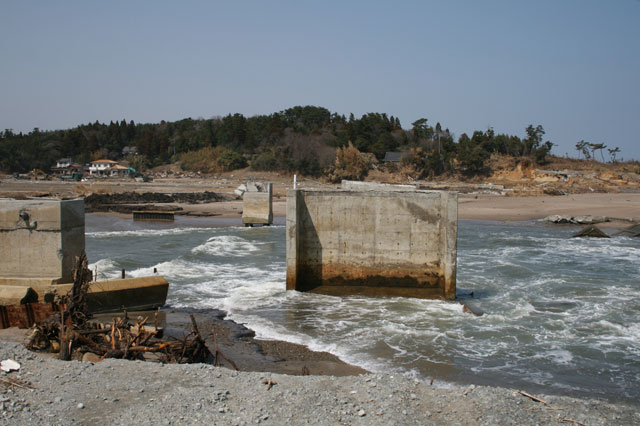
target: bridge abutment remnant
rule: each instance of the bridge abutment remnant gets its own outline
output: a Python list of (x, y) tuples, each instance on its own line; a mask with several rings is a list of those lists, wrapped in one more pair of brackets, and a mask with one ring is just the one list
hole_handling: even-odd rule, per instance
[(396, 296), (455, 300), (457, 248), (457, 193), (444, 191), (421, 191), (410, 187), (390, 188), (375, 185), (361, 190), (287, 190), (286, 244), (287, 270), (287, 289), (335, 295)]
[(273, 223), (272, 200), (272, 183), (260, 184), (258, 185), (249, 183), (246, 185), (247, 189), (243, 195), (243, 208), (242, 221), (245, 226), (260, 225), (269, 225)]
[(0, 264), (0, 284), (15, 284), (36, 287), (60, 283), (73, 282), (73, 270), (76, 259), (85, 250), (85, 230), (84, 203), (82, 199), (72, 200), (44, 200), (0, 200)]

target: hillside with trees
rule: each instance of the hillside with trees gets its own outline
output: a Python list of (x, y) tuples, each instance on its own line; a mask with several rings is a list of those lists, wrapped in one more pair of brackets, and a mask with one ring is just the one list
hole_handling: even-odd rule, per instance
[[(391, 169), (400, 167), (416, 179), (443, 176), (456, 176), (462, 179), (491, 173), (490, 158), (494, 155), (508, 156), (535, 165), (544, 165), (554, 144), (544, 139), (545, 131), (541, 125), (529, 125), (521, 136), (496, 133), (493, 128), (476, 131), (469, 135), (463, 133), (456, 139), (450, 131), (439, 123), (431, 124), (427, 118), (417, 120), (407, 129), (403, 128), (398, 118), (384, 113), (369, 113), (357, 118), (352, 114), (347, 117), (317, 106), (296, 106), (273, 114), (246, 117), (239, 113), (208, 119), (188, 119), (154, 124), (142, 124), (124, 120), (104, 124), (97, 122), (65, 130), (42, 131), (37, 128), (27, 134), (15, 133), (10, 129), (0, 132), (0, 171), (21, 173), (34, 169), (49, 171), (58, 158), (69, 157), (82, 164), (98, 159), (126, 160), (130, 166), (140, 171), (167, 164), (178, 163), (183, 170), (216, 173), (248, 167), (252, 170), (294, 173), (316, 177), (324, 176), (331, 180), (346, 178), (363, 178), (370, 169), (382, 163), (387, 152), (401, 152), (401, 159), (386, 166)], [(593, 160), (598, 150), (601, 155), (606, 145), (581, 141), (575, 147), (586, 159)], [(135, 147), (136, 154), (123, 155), (124, 147)], [(620, 150), (614, 147), (609, 152), (613, 162)]]

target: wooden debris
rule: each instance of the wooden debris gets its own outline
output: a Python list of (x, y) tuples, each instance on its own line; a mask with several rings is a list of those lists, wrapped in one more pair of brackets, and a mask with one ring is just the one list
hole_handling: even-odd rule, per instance
[(273, 381), (270, 379), (264, 379), (262, 382), (262, 383), (267, 385), (267, 391), (271, 389), (272, 387), (273, 386), (277, 384), (277, 382)]
[(565, 418), (561, 420), (563, 421), (561, 422), (565, 423), (569, 423), (576, 424), (582, 426), (589, 426), (584, 423), (577, 421), (573, 419), (567, 418)]
[(191, 315), (192, 331), (181, 339), (161, 340), (159, 334), (157, 312), (154, 316), (154, 327), (147, 326), (148, 317), (132, 321), (125, 310), (123, 318), (113, 318), (111, 323), (102, 324), (89, 321), (91, 317), (87, 309), (86, 296), (91, 275), (87, 265), (86, 255), (78, 259), (74, 277), (74, 284), (70, 294), (63, 297), (59, 304), (60, 310), (45, 320), (35, 324), (28, 338), (27, 348), (33, 350), (45, 350), (59, 347), (59, 358), (65, 360), (81, 360), (86, 352), (94, 354), (101, 360), (107, 358), (119, 358), (133, 360), (146, 360), (145, 355), (164, 363), (211, 363), (221, 365), (220, 358), (230, 364), (234, 369), (239, 370), (236, 364), (219, 351), (216, 343), (215, 354), (210, 351), (199, 331), (195, 318)]
[(0, 380), (5, 386), (10, 387), (17, 387), (25, 389), (36, 389), (29, 383), (16, 378), (12, 378), (6, 379), (2, 378)]
[(548, 402), (545, 401), (532, 395), (527, 393), (520, 390), (517, 390), (517, 392), (524, 396), (525, 396), (537, 402), (540, 402), (544, 404), (544, 405), (548, 405)]

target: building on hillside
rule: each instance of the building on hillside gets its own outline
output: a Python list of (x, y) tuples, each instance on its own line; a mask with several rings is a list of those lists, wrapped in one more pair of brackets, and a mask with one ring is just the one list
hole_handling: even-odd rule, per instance
[(83, 165), (73, 162), (71, 158), (58, 159), (55, 166), (51, 167), (51, 173), (56, 176), (66, 175), (70, 175), (74, 173), (83, 173)]
[(116, 164), (105, 170), (108, 175), (108, 176), (115, 177), (125, 177), (130, 176), (131, 172), (130, 168), (117, 164)]
[(89, 170), (89, 174), (96, 176), (109, 176), (108, 170), (113, 166), (119, 164), (115, 161), (104, 159), (100, 159), (102, 160), (97, 160), (90, 163)]
[(73, 162), (71, 158), (63, 158), (58, 160), (57, 160), (55, 168), (62, 169), (68, 168)]

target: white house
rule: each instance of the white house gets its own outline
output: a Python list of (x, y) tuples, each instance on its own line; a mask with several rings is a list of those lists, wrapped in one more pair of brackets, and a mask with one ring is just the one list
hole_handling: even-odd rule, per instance
[(90, 175), (95, 175), (102, 176), (109, 175), (108, 169), (109, 169), (113, 166), (118, 164), (117, 162), (110, 160), (104, 159), (100, 159), (102, 160), (97, 160), (90, 163), (89, 170)]
[(116, 164), (107, 169), (105, 173), (108, 173), (109, 176), (116, 177), (122, 177), (129, 176), (130, 172), (130, 168), (117, 164)]

